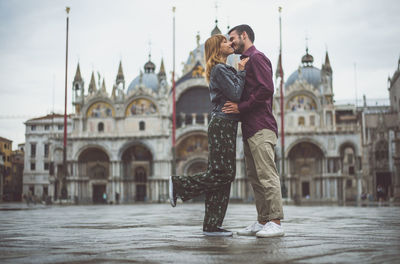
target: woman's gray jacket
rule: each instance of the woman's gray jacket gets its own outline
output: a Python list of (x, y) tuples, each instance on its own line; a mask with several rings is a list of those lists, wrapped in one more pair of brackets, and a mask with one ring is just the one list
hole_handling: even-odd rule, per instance
[(244, 88), (245, 78), (246, 71), (236, 71), (236, 69), (229, 65), (220, 63), (216, 65), (211, 69), (209, 86), (211, 103), (212, 105), (211, 116), (221, 117), (226, 119), (235, 120), (239, 121), (239, 114), (227, 114), (222, 112), (221, 110), (224, 105), (226, 101), (230, 101), (238, 103)]

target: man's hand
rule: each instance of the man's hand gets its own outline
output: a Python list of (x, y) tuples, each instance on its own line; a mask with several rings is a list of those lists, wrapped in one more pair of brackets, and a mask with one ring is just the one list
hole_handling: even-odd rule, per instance
[(238, 63), (238, 70), (243, 71), (245, 68), (246, 63), (249, 61), (250, 57), (247, 57), (243, 59)]
[(231, 102), (232, 101), (227, 101), (224, 105), (222, 109), (222, 113), (223, 112), (228, 114), (229, 113), (240, 113), (238, 107), (237, 103)]

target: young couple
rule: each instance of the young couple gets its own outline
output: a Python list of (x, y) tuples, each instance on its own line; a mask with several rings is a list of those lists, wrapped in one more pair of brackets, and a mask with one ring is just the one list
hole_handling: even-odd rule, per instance
[[(221, 228), (228, 204), (231, 184), (235, 180), (236, 168), (236, 141), (238, 120), (242, 122), (243, 143), (247, 176), (250, 180), (254, 193), (258, 217), (257, 221), (236, 233), (240, 235), (263, 237), (270, 237), (283, 236), (284, 232), (280, 224), (283, 214), (280, 181), (274, 160), (274, 149), (277, 139), (277, 124), (272, 113), (273, 93), (272, 69), (270, 61), (264, 54), (257, 50), (253, 44), (255, 36), (250, 26), (246, 25), (239, 25), (229, 30), (229, 41), (222, 35), (214, 35), (205, 42), (206, 76), (209, 86), (212, 107), (211, 120), (208, 127), (208, 146), (209, 154), (207, 171), (190, 176), (171, 176), (169, 184), (169, 195), (171, 204), (174, 208), (178, 197), (185, 201), (205, 193), (205, 215), (203, 225), (203, 234), (207, 236), (232, 236), (232, 232)], [(232, 53), (241, 54), (241, 60), (238, 65), (238, 71), (226, 64), (227, 57)]]

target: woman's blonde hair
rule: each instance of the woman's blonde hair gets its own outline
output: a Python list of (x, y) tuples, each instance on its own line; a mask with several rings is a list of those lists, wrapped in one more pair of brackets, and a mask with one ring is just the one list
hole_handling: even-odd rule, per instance
[(214, 66), (219, 63), (226, 63), (226, 58), (222, 57), (221, 54), (221, 43), (223, 43), (226, 39), (225, 35), (218, 34), (214, 35), (207, 39), (205, 43), (205, 49), (206, 71), (206, 78), (208, 82), (210, 81), (210, 77), (211, 71)]

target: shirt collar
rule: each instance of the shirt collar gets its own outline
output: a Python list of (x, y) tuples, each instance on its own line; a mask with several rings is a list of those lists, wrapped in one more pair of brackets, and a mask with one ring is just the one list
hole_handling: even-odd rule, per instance
[(254, 45), (253, 45), (245, 51), (240, 57), (240, 59), (247, 58), (245, 57), (250, 57), (254, 52), (256, 49)]

